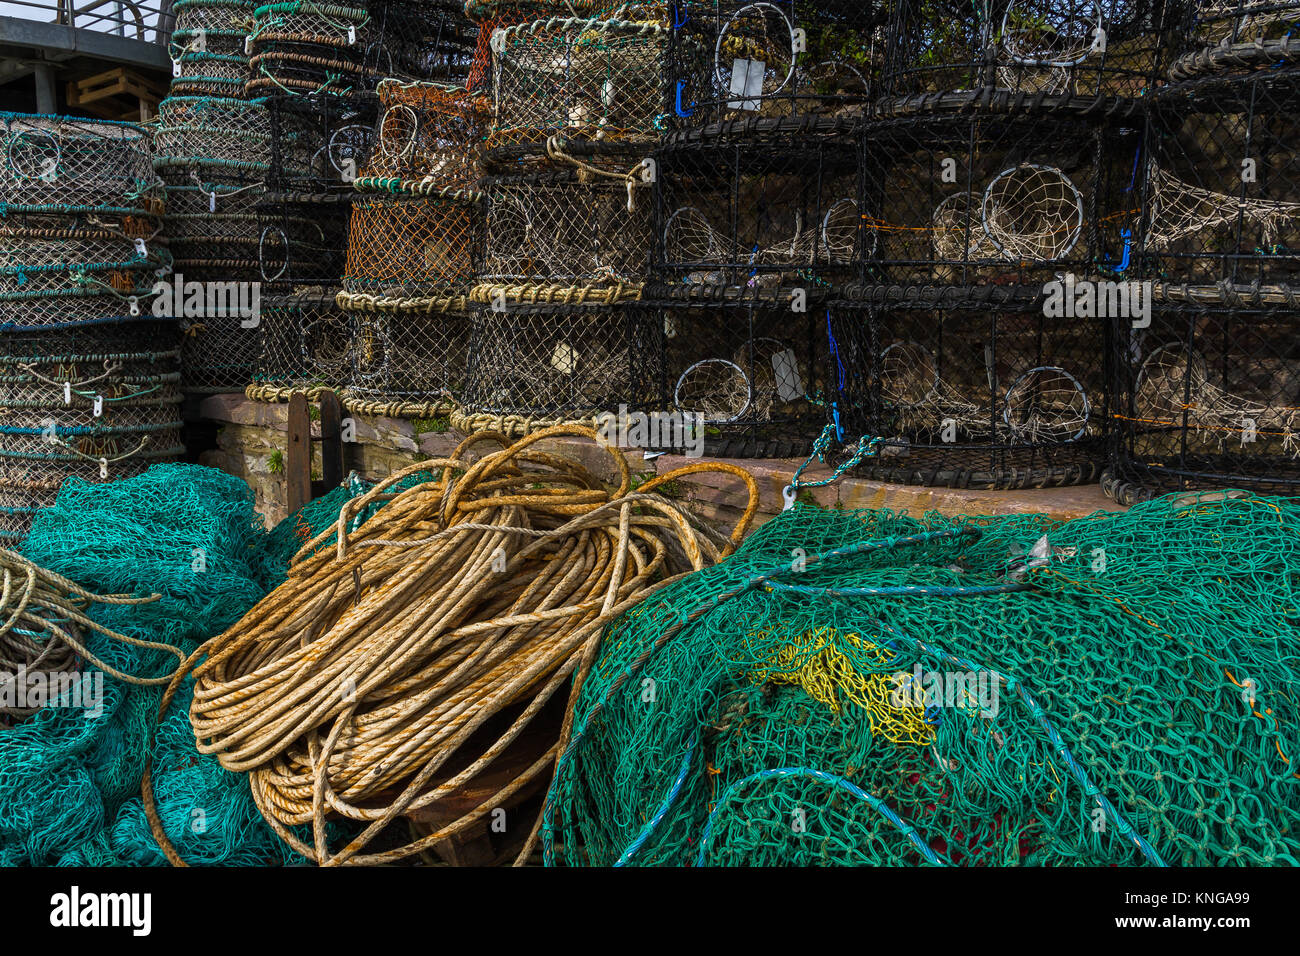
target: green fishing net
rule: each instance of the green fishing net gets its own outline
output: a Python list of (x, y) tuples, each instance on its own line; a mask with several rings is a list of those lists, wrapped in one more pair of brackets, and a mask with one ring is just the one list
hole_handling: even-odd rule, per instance
[[(89, 613), (98, 623), (129, 636), (176, 645), (187, 653), (237, 621), (253, 604), (283, 579), (287, 559), (304, 541), (334, 521), (344, 500), (362, 487), (354, 483), (312, 503), (268, 533), (254, 507), (252, 492), (243, 481), (210, 468), (166, 463), (123, 481), (91, 484), (69, 477), (53, 506), (38, 513), (21, 551), (30, 559), (99, 593), (162, 594), (159, 602), (128, 606), (97, 606)], [(146, 750), (164, 688), (134, 685), (103, 674), (101, 714), (77, 708), (45, 707), (21, 724), (0, 729), (0, 865), (160, 865), (166, 862), (149, 830), (140, 797)], [(186, 680), (157, 733), (154, 752), (154, 787), (162, 824), (184, 860), (193, 864), (261, 865), (294, 862), (299, 858), (261, 821), (244, 776), (226, 772), (215, 758), (198, 755), (188, 717), (193, 682)], [(88, 649), (112, 666), (138, 677), (161, 676), (175, 665), (175, 659), (91, 633)]]
[(959, 518), (795, 508), (762, 527), (726, 562), (672, 583), (610, 626), (597, 663), (580, 690), (574, 732), (549, 793), (542, 833), (546, 858), (551, 864), (710, 865), (1259, 865), (1300, 863), (1300, 501), (1232, 493), (1162, 497), (1123, 514), (1098, 514), (1059, 525), (1042, 516)]

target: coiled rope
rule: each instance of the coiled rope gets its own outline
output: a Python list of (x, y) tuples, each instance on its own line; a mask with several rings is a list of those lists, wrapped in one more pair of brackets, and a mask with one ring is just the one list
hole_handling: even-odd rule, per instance
[[(634, 487), (625, 455), (606, 446), (619, 480), (612, 491), (576, 459), (534, 447), (544, 438), (597, 436), (593, 429), (568, 424), (545, 429), (513, 444), (503, 435), (484, 431), (467, 438), (449, 457), (411, 465), (344, 506), (337, 522), (298, 551), (285, 582), (229, 630), (199, 648), (163, 696), (163, 713), (190, 670), (196, 679), (190, 716), (200, 752), (216, 754), (227, 770), (247, 772), (258, 809), (281, 837), (303, 855), (323, 865), (386, 863), (424, 851), (475, 824), (550, 771), (566, 744), (574, 699), (593, 660), (604, 625), (662, 586), (728, 556), (743, 537), (758, 506), (755, 479), (734, 466), (698, 462)], [(464, 790), (513, 743), (561, 688), (572, 688), (559, 738), (476, 808), (405, 846), (367, 854), (363, 850), (390, 822)], [(729, 537), (709, 527), (654, 490), (688, 474), (708, 470), (732, 474), (747, 484), (748, 504)], [(326, 845), (326, 817), (363, 821), (363, 831), (336, 852)], [(173, 864), (183, 865), (159, 823), (147, 773), (143, 799), (156, 838)], [(352, 517), (380, 501), (384, 508), (349, 534)], [(466, 454), (479, 443), (502, 446), (475, 461)], [(314, 834), (310, 846), (288, 828), (310, 823)], [(494, 716), (508, 727), (473, 737)], [(402, 491), (389, 490), (403, 479), (420, 482)], [(538, 832), (536, 824), (520, 857), (528, 855)]]

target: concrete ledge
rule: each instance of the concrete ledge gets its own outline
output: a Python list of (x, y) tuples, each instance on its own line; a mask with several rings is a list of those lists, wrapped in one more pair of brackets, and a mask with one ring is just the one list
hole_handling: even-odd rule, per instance
[[(947, 489), (892, 484), (849, 477), (827, 486), (807, 489), (801, 499), (829, 508), (906, 510), (915, 515), (934, 510), (946, 515), (1044, 513), (1057, 520), (1067, 520), (1100, 511), (1117, 512), (1127, 510), (1105, 496), (1099, 485), (1014, 491)], [(283, 457), (288, 406), (254, 402), (237, 393), (208, 396), (199, 404), (199, 415), (219, 424), (218, 448), (201, 456), (201, 462), (244, 478), (254, 489), (259, 509), (272, 523), (287, 516), (283, 478), (276, 466), (277, 451)], [(407, 420), (355, 415), (356, 441), (345, 445), (345, 468), (374, 481), (419, 461), (449, 457), (465, 436), (449, 428), (441, 430)], [(685, 502), (696, 513), (729, 529), (739, 519), (747, 497), (743, 480), (720, 472), (704, 472), (681, 477), (662, 491)], [(784, 506), (783, 492), (802, 459), (706, 459), (735, 465), (755, 477), (760, 496), (756, 525), (780, 513)], [(576, 439), (546, 439), (536, 444), (539, 451), (561, 452), (577, 459), (599, 479), (612, 483), (617, 480), (617, 465), (608, 451), (593, 442)], [(625, 455), (637, 483), (702, 460), (666, 454), (646, 458), (641, 450), (626, 450)], [(828, 470), (815, 464), (803, 473), (810, 481), (830, 476)], [(319, 449), (314, 449), (313, 468), (319, 469)], [(477, 458), (475, 448), (467, 457)]]

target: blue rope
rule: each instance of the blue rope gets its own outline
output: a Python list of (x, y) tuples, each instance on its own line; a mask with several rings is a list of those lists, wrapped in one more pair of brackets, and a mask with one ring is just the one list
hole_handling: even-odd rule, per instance
[(660, 807), (643, 828), (640, 833), (613, 865), (618, 868), (626, 865), (633, 855), (643, 846), (654, 830), (667, 814), (670, 808), (680, 794), (698, 745), (698, 732), (692, 735), (687, 751), (674, 782)]
[(933, 865), (942, 866), (942, 862), (911, 825), (902, 820), (883, 800), (863, 790), (846, 778), (817, 769), (798, 767), (786, 767), (757, 772), (730, 785), (717, 802), (707, 821), (696, 863), (696, 867), (703, 867), (711, 840), (714, 823), (717, 815), (736, 790), (750, 783), (774, 777), (805, 776), (833, 785), (866, 802), (889, 821), (914, 844), (925, 859)]

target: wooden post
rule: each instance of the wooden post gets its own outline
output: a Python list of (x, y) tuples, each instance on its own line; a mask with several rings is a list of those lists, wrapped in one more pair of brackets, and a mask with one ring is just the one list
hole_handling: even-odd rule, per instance
[(312, 499), (311, 480), (311, 425), (306, 394), (298, 390), (291, 395), (288, 408), (288, 447), (285, 465), (287, 506), (290, 514), (296, 512)]
[(337, 393), (325, 389), (319, 396), (319, 404), (321, 413), (320, 430), (322, 461), (322, 483), (321, 494), (325, 494), (342, 484), (344, 473), (344, 461), (342, 441), (342, 409)]

